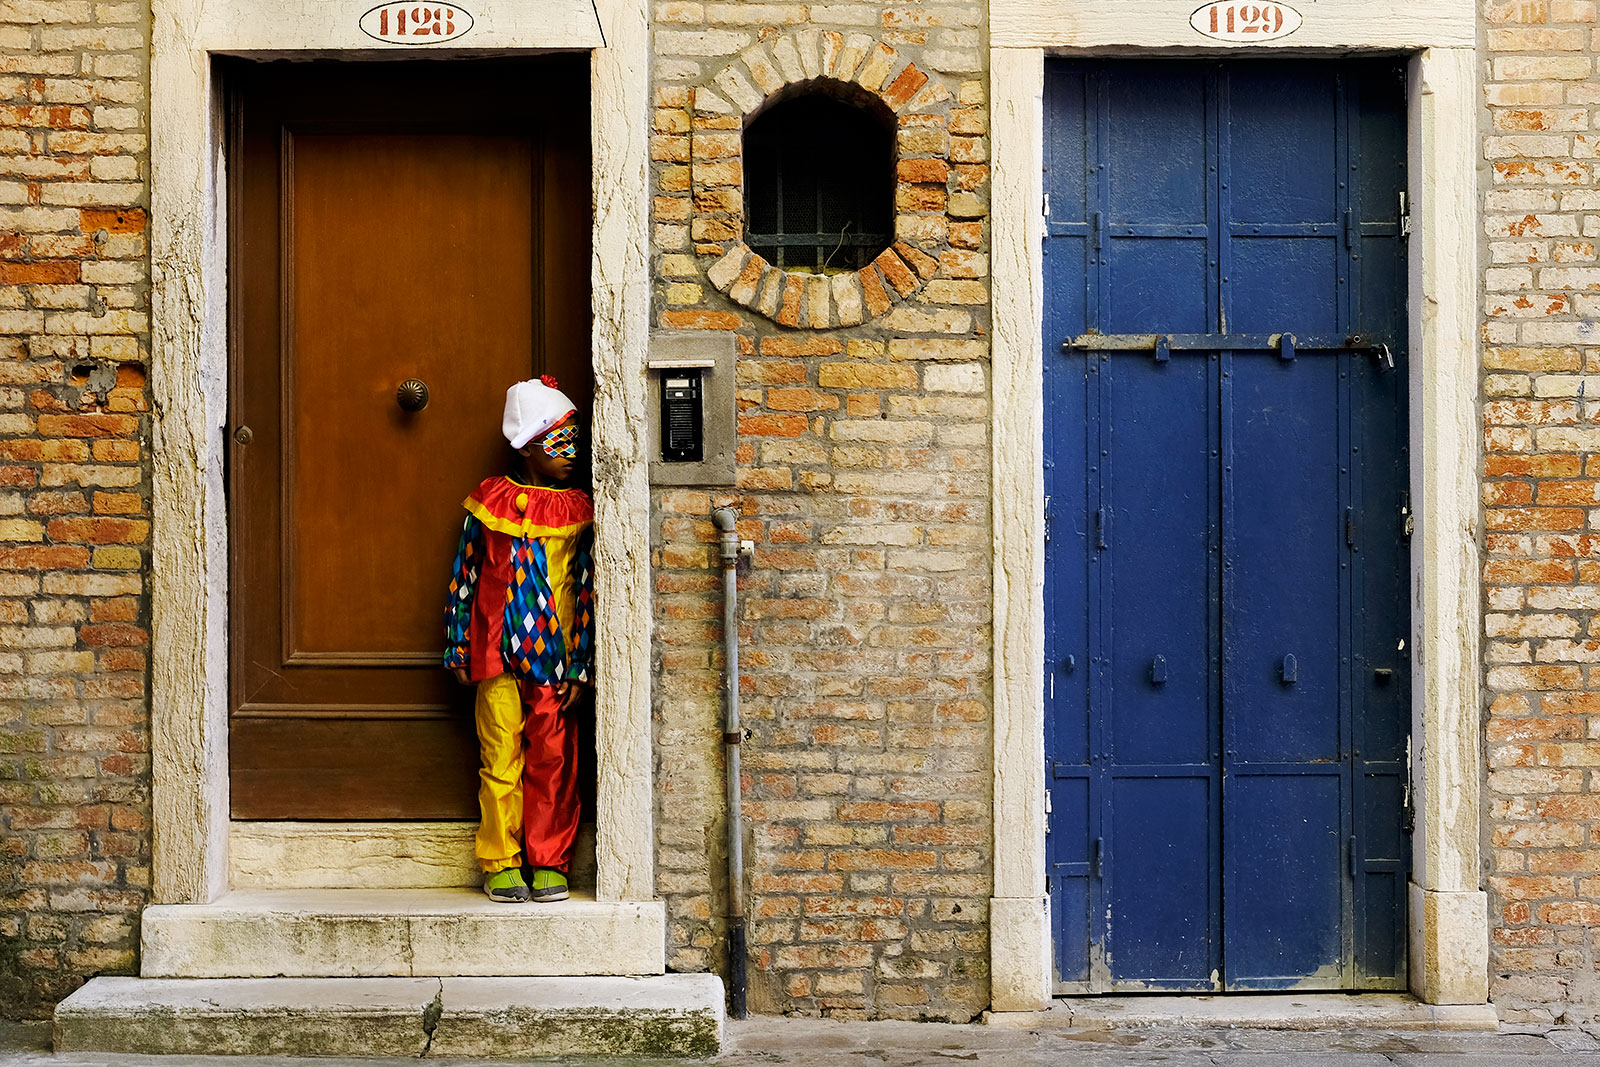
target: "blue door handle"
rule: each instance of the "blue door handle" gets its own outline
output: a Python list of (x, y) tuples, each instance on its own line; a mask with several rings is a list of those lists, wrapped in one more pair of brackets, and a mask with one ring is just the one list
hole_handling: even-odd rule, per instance
[(1280, 670), (1281, 680), (1284, 685), (1293, 685), (1297, 680), (1297, 664), (1294, 654), (1284, 655)]

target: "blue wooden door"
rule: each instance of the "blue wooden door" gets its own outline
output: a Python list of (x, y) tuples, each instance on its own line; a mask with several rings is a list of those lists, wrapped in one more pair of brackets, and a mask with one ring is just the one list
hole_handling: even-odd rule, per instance
[(1408, 508), (1405, 447), (1404, 82), (1397, 62), (1061, 62), (1048, 68), (1046, 96), (1046, 703), (1050, 881), (1061, 990), (1402, 989), (1409, 818)]

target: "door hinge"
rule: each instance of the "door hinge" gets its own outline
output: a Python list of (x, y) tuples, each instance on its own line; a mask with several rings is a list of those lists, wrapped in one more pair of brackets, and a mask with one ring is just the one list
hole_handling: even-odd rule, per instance
[(1408, 196), (1407, 192), (1403, 190), (1398, 193), (1398, 230), (1400, 238), (1407, 238), (1411, 232), (1411, 219)]
[(1047, 218), (1051, 215), (1050, 206), (1050, 195), (1047, 191), (1043, 196), (1042, 213), (1043, 217)]
[(1103, 550), (1108, 547), (1106, 531), (1106, 516), (1104, 507), (1097, 509), (1095, 517), (1097, 548)]
[(1047, 544), (1051, 537), (1051, 523), (1052, 519), (1050, 507), (1051, 503), (1051, 499), (1050, 495), (1045, 495), (1043, 502), (1044, 540)]
[(1356, 843), (1356, 839), (1352, 834), (1347, 841), (1347, 846), (1349, 861), (1349, 867), (1351, 879), (1356, 880), (1358, 876), (1358, 864)]
[(1414, 532), (1414, 515), (1412, 510), (1409, 491), (1404, 491), (1401, 495), (1400, 514), (1402, 522), (1402, 539), (1409, 544)]
[(1353, 508), (1347, 507), (1345, 510), (1345, 540), (1347, 547), (1354, 548), (1356, 544), (1356, 525), (1353, 515)]
[(1097, 837), (1095, 843), (1094, 866), (1095, 877), (1102, 878), (1104, 874), (1105, 841), (1104, 837)]

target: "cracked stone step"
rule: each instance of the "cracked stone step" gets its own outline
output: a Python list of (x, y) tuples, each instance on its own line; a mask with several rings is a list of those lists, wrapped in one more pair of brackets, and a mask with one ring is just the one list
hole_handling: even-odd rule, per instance
[(56, 1052), (307, 1056), (520, 1058), (583, 1054), (706, 1057), (721, 1050), (724, 1018), (722, 982), (715, 975), (687, 974), (641, 977), (251, 978), (207, 979), (95, 978), (60, 1003), (55, 1012), (54, 1036)]
[(349, 977), (629, 975), (665, 972), (665, 911), (662, 902), (600, 902), (576, 898), (554, 904), (508, 904), (492, 902), (475, 888), (435, 888), (391, 890), (239, 890), (204, 905), (157, 905), (146, 908), (141, 921), (141, 975), (148, 978), (261, 977)]

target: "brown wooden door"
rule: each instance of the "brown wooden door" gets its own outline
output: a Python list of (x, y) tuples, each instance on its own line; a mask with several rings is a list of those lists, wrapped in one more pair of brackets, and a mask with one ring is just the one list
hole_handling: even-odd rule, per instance
[[(536, 373), (553, 372), (585, 411), (592, 391), (589, 351), (589, 197), (587, 69), (580, 56), (498, 63), (242, 64), (231, 67), (231, 265), (230, 528), (232, 540), (230, 724), (233, 817), (252, 819), (450, 818), (476, 815), (476, 749), (469, 695), (441, 669), (445, 593), (467, 493), (485, 476), (506, 471), (509, 453), (499, 428), (507, 385)], [(427, 383), (429, 403), (414, 414), (401, 409), (396, 388), (409, 377)]]

